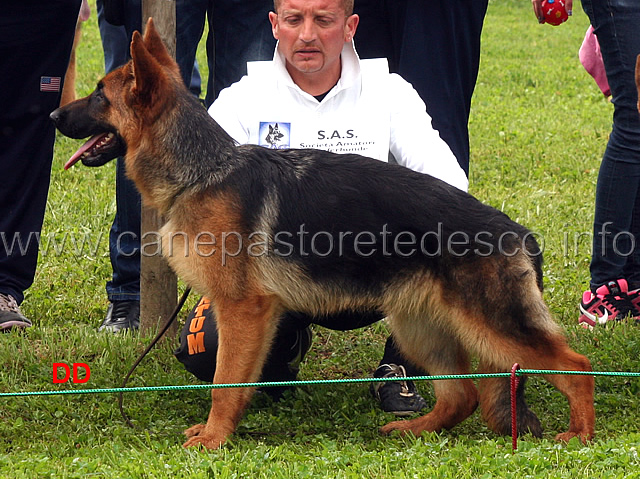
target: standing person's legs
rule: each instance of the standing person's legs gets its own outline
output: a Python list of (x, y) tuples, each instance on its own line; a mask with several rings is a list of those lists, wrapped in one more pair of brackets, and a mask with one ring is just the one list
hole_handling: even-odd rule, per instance
[(215, 62), (213, 73), (210, 71), (206, 102), (208, 106), (215, 100), (221, 90), (240, 80), (242, 76), (247, 74), (246, 63), (251, 61), (266, 60), (272, 60), (276, 42), (274, 38), (268, 17), (268, 13), (273, 10), (273, 3), (269, 0), (214, 0), (212, 7), (208, 12), (210, 29), (207, 48), (212, 49)]
[(392, 0), (391, 5), (389, 0), (354, 0), (354, 13), (358, 14), (360, 19), (354, 39), (356, 49), (360, 58), (364, 59), (377, 58), (387, 58), (391, 72), (398, 72), (398, 63), (404, 25), (407, 0)]
[(454, 2), (425, 2), (421, 0), (355, 0), (355, 13), (360, 14), (360, 22), (355, 36), (356, 48), (361, 58), (386, 57), (389, 61), (390, 70), (399, 74), (412, 84), (425, 103), (434, 127), (448, 144), (464, 171), (469, 174), (469, 149), (468, 122), (472, 97), (479, 69), (481, 36), (488, 0), (461, 0)]
[(141, 216), (141, 201), (140, 196), (133, 182), (126, 176), (124, 158), (118, 158), (116, 165), (116, 212), (109, 234), (109, 249), (112, 268), (112, 279), (106, 283), (106, 292), (110, 303), (104, 320), (99, 329), (114, 332), (139, 328), (140, 296)]
[[(183, 80), (193, 93), (199, 96), (201, 90), (200, 79), (201, 79), (199, 71), (196, 66), (196, 54), (198, 46), (204, 30), (205, 20), (209, 6), (212, 0), (176, 0), (176, 60), (180, 68)], [(209, 75), (211, 75), (213, 64), (213, 58), (208, 58)]]
[[(110, 304), (100, 329), (114, 332), (130, 329), (137, 329), (139, 325), (141, 220), (141, 201), (140, 196), (133, 182), (125, 175), (124, 159), (118, 158), (116, 166), (116, 212), (109, 236), (110, 258), (113, 272), (111, 280), (107, 282), (106, 289)], [(140, 31), (142, 26), (142, 3), (138, 0), (130, 0), (124, 4), (124, 9), (119, 16), (122, 21), (122, 26), (113, 26), (106, 21), (103, 0), (97, 0), (98, 19), (105, 57), (105, 69), (107, 73), (127, 62), (130, 57), (129, 52), (131, 37), (134, 31)], [(201, 32), (194, 39), (189, 36), (192, 30), (186, 27), (193, 20), (188, 16), (199, 4), (193, 1), (178, 1), (177, 10), (178, 19), (182, 18), (183, 22), (178, 24), (178, 46), (185, 49), (184, 38), (190, 38), (193, 42), (193, 51), (184, 75), (186, 84), (198, 95), (200, 88), (200, 80), (199, 73), (194, 65), (195, 53)], [(207, 1), (199, 2), (204, 5), (202, 23)]]
[(32, 284), (36, 269), (38, 253), (38, 241), (43, 221), (48, 193), (55, 135), (55, 129), (48, 115), (59, 105), (64, 77), (69, 61), (81, 1), (52, 0), (45, 2), (4, 2), (0, 8), (0, 70), (4, 72), (0, 100), (3, 107), (0, 113), (0, 166), (3, 172), (3, 185), (0, 189), (0, 232), (2, 236), (0, 243), (0, 321), (6, 325), (29, 326), (30, 322), (19, 312), (18, 305), (24, 300), (24, 293)]
[(119, 26), (113, 25), (106, 20), (105, 16), (103, 0), (96, 0), (96, 8), (99, 28), (103, 49), (105, 68), (105, 72), (109, 72), (117, 68), (128, 61), (129, 57), (129, 39), (125, 27), (121, 25)]
[(469, 171), (469, 140), (468, 123), (472, 97), (479, 69), (481, 32), (489, 0), (458, 0), (454, 2), (424, 2), (420, 0), (409, 0), (407, 7), (397, 72), (412, 84), (426, 104), (428, 112), (432, 118), (434, 127), (449, 146), (467, 175)]
[[(137, 329), (139, 325), (139, 311), (140, 242), (141, 200), (134, 183), (125, 176), (124, 158), (118, 158), (116, 165), (116, 211), (109, 235), (109, 250), (112, 269), (112, 279), (106, 283), (107, 296), (110, 303), (105, 317), (99, 329), (115, 332), (130, 329)], [(120, 16), (124, 25), (114, 26), (106, 21), (103, 0), (97, 0), (98, 21), (105, 59), (105, 72), (108, 73), (129, 61), (129, 46), (133, 32), (141, 29), (142, 17), (141, 4), (140, 0), (133, 0), (126, 2)]]
[(605, 2), (585, 0), (583, 6), (591, 21), (601, 49), (614, 104), (613, 128), (603, 158), (597, 185), (594, 230), (594, 250), (591, 267), (592, 286), (597, 287), (609, 280), (623, 278), (630, 248), (630, 237), (623, 233), (630, 231), (633, 214), (637, 207), (640, 178), (640, 120), (637, 108), (637, 92), (634, 79), (636, 57), (640, 50), (640, 6), (626, 2), (611, 1)]
[(640, 50), (640, 7), (637, 3), (617, 0), (603, 1), (583, 0), (583, 7), (589, 18), (600, 46), (614, 105), (613, 126), (600, 168), (596, 190), (593, 249), (590, 271), (591, 275), (591, 291), (585, 292), (581, 306), (582, 315), (578, 321), (593, 325), (601, 318), (613, 319), (622, 317), (630, 313), (635, 316), (640, 314), (630, 301), (636, 299), (637, 294), (629, 295), (624, 293), (640, 288), (640, 272), (636, 242), (640, 236), (638, 216), (640, 211), (640, 120), (637, 109), (637, 92), (634, 79), (636, 57)]

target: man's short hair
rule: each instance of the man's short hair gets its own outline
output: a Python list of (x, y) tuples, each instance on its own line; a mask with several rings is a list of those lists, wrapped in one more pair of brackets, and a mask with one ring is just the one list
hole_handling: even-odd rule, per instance
[[(354, 0), (341, 0), (342, 5), (346, 15), (349, 16), (353, 14), (354, 4)], [(280, 4), (281, 4), (282, 0), (274, 0), (274, 9), (276, 13), (278, 13), (278, 9)]]

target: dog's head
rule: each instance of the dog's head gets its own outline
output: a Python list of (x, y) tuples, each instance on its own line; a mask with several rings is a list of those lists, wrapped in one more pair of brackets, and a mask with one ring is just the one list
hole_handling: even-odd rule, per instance
[(142, 140), (142, 127), (152, 126), (167, 106), (176, 97), (170, 93), (176, 91), (175, 85), (183, 86), (178, 66), (168, 52), (150, 18), (146, 26), (144, 38), (136, 31), (133, 35), (131, 45), (131, 61), (105, 76), (90, 95), (55, 110), (50, 116), (61, 133), (75, 139), (90, 138), (69, 160), (65, 165), (66, 170), (80, 159), (85, 166), (100, 166), (137, 148)]

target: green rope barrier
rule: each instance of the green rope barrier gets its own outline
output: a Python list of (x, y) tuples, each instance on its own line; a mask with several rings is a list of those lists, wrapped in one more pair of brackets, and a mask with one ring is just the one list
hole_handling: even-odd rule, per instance
[[(51, 391), (33, 391), (0, 393), (0, 397), (48, 396), (53, 395), (117, 393), (124, 392), (142, 392), (209, 389), (244, 387), (272, 387), (337, 384), (396, 381), (397, 377), (383, 378), (370, 378), (327, 379), (323, 380), (307, 380), (291, 381), (224, 384), (181, 385), (163, 386), (152, 386), (117, 388), (87, 389), (75, 389)], [(640, 372), (612, 372), (578, 371), (535, 370), (520, 369), (514, 373), (518, 376), (527, 375), (551, 375), (555, 374), (630, 377), (640, 377)], [(471, 379), (510, 377), (512, 373), (478, 373), (476, 374), (418, 376), (405, 377), (405, 380), (417, 381), (430, 380)]]
[(604, 376), (613, 376), (636, 377), (640, 377), (640, 372), (608, 372), (586, 371), (569, 371), (547, 370), (529, 370), (524, 369), (516, 371), (516, 375), (519, 376), (526, 374), (535, 375), (533, 374), (546, 375), (550, 374), (565, 375), (581, 375)]

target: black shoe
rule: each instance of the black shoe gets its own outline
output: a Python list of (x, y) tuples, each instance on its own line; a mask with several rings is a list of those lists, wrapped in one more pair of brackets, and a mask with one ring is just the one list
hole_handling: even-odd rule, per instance
[(32, 326), (31, 321), (23, 315), (15, 299), (10, 295), (0, 294), (0, 331), (7, 332), (15, 328), (23, 329)]
[(129, 330), (134, 331), (139, 328), (140, 320), (140, 301), (113, 301), (109, 305), (106, 317), (99, 328), (99, 331), (109, 331), (114, 333)]
[(374, 373), (374, 378), (381, 378), (398, 377), (399, 381), (393, 381), (375, 382), (371, 383), (370, 390), (374, 397), (379, 400), (382, 408), (385, 412), (389, 412), (399, 416), (407, 416), (426, 408), (426, 402), (417, 391), (413, 382), (401, 379), (406, 377), (406, 372), (404, 366), (393, 364), (382, 364)]

